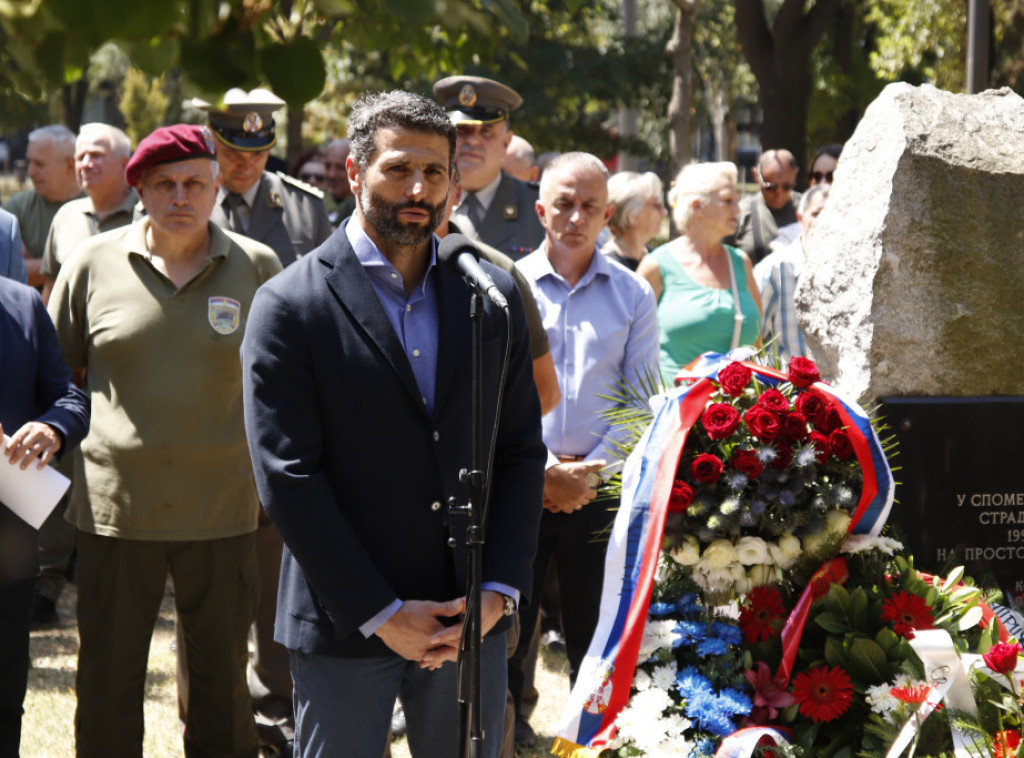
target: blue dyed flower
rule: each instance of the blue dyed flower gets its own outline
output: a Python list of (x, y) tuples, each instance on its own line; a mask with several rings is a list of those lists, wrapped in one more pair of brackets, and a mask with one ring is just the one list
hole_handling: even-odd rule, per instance
[(676, 686), (681, 696), (685, 699), (713, 696), (713, 687), (710, 681), (698, 671), (696, 667), (692, 666), (688, 666), (678, 673), (676, 679)]
[(724, 688), (719, 694), (719, 701), (723, 710), (731, 715), (748, 715), (752, 709), (752, 703), (747, 694), (739, 690), (732, 688)]
[(743, 637), (741, 629), (737, 626), (729, 623), (721, 622), (712, 622), (710, 632), (732, 646), (741, 644)]
[(676, 649), (685, 644), (692, 644), (703, 639), (706, 635), (707, 630), (705, 625), (701, 622), (684, 620), (677, 623), (673, 631), (674, 638), (672, 644), (672, 649)]
[(703, 657), (708, 656), (718, 656), (726, 654), (730, 648), (724, 639), (713, 637), (709, 637), (698, 642), (695, 649), (698, 655)]
[(708, 693), (704, 692), (688, 699), (686, 703), (686, 716), (697, 723), (699, 728), (703, 730), (719, 736), (725, 736), (735, 731), (735, 727), (721, 701), (713, 692)]
[(656, 618), (664, 618), (676, 612), (677, 607), (677, 603), (659, 602), (651, 602), (649, 608), (649, 616)]
[(691, 614), (700, 612), (701, 608), (698, 602), (698, 597), (697, 593), (688, 593), (680, 598), (677, 604), (680, 613), (685, 614)]

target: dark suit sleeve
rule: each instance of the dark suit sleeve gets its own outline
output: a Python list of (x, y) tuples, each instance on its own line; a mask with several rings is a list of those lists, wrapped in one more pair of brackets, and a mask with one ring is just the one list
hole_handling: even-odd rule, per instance
[(22, 253), (23, 244), (21, 237), (17, 217), (11, 216), (9, 226), (5, 233), (9, 232), (7, 270), (0, 274), (23, 284), (27, 282), (27, 272)]
[(343, 514), (325, 471), (325, 422), (313, 366), (312, 346), (292, 303), (271, 285), (258, 290), (250, 311), (242, 347), (244, 418), (257, 486), (262, 503), (308, 583), (328, 612), (338, 639), (346, 638), (398, 596), (375, 566), (355, 531)]
[(492, 481), (483, 569), (484, 582), (497, 582), (517, 588), (525, 599), (532, 585), (532, 567), (541, 515), (546, 453), (541, 434), (540, 405), (532, 371), (532, 362), (529, 349), (530, 337), (522, 301), (518, 290), (507, 275), (494, 268), (494, 280), (510, 282), (503, 288), (509, 301), (513, 332), (513, 340), (492, 469)]
[(39, 406), (39, 414), (36, 420), (48, 424), (62, 435), (64, 442), (61, 449), (61, 454), (78, 445), (88, 432), (90, 416), (90, 402), (86, 393), (73, 384), (70, 372), (62, 357), (54, 326), (39, 295), (34, 293), (32, 314), (38, 340), (36, 375), (36, 395)]

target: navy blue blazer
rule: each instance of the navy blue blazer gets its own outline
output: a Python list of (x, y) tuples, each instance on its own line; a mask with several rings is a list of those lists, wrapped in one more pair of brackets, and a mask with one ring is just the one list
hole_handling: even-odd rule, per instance
[(8, 278), (23, 283), (27, 282), (27, 273), (23, 255), (23, 245), (17, 218), (8, 211), (0, 209), (0, 277)]
[[(0, 421), (6, 434), (11, 435), (27, 422), (35, 420), (48, 424), (63, 436), (62, 454), (79, 444), (88, 431), (90, 402), (87, 394), (72, 384), (71, 374), (62, 357), (54, 327), (37, 291), (25, 285), (0, 276)], [(0, 583), (34, 576), (36, 559), (36, 531), (5, 507), (0, 504), (0, 553)], [(24, 557), (18, 559), (11, 553), (16, 550)], [(4, 457), (0, 465), (9, 465)]]
[[(465, 594), (465, 519), (458, 517), (453, 530), (446, 503), (452, 495), (464, 502), (468, 493), (457, 474), (472, 463), (470, 432), (471, 339), (468, 285), (444, 267), (436, 268), (439, 332), (434, 419), (425, 410), (409, 361), (342, 227), (323, 244), (262, 286), (254, 298), (242, 347), (245, 421), (260, 500), (285, 541), (274, 638), (289, 648), (308, 653), (354, 657), (393, 655), (376, 635), (366, 640), (357, 629), (396, 599), (447, 600)], [(483, 262), (510, 303), (514, 334), (493, 467), (483, 578), (528, 592), (542, 504), (545, 452), (541, 437), (540, 412), (528, 347), (529, 337), (521, 301), (511, 276)], [(486, 302), (484, 324), (485, 410), (487, 439), (493, 426), (500, 367), (507, 342), (505, 314)], [(450, 535), (459, 541), (455, 550), (445, 544)]]

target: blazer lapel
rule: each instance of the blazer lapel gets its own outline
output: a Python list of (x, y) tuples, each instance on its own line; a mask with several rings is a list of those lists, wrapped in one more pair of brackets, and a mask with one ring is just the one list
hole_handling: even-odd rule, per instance
[(334, 234), (323, 246), (319, 255), (330, 267), (325, 277), (326, 283), (352, 317), (376, 345), (385, 359), (396, 373), (411, 396), (417, 401), (414, 405), (423, 408), (419, 400), (421, 396), (409, 361), (385, 311), (379, 300), (368, 276), (356, 257), (345, 234)]
[(470, 289), (462, 279), (442, 265), (436, 269), (437, 279), (438, 318), (439, 333), (434, 405), (435, 415), (440, 412), (452, 383), (456, 368), (459, 364), (462, 351), (470, 349), (471, 323), (469, 310), (470, 296)]
[(487, 210), (480, 229), (488, 229), (494, 236), (487, 243), (502, 252), (507, 253), (505, 243), (512, 237), (516, 230), (516, 224), (510, 223), (505, 216), (505, 208), (509, 206), (516, 207), (517, 198), (507, 175), (503, 172), (495, 195)]

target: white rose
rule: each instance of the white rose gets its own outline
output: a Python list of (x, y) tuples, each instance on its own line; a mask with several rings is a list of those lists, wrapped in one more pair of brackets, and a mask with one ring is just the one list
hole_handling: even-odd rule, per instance
[(694, 537), (689, 535), (684, 538), (683, 542), (670, 553), (670, 557), (679, 564), (685, 566), (692, 566), (697, 564), (700, 559), (700, 551), (699, 544)]
[(791, 534), (787, 534), (782, 537), (776, 545), (769, 545), (769, 552), (772, 559), (776, 565), (783, 569), (787, 569), (792, 567), (801, 553), (801, 544), (799, 538)]
[(769, 559), (769, 555), (767, 543), (759, 537), (753, 536), (743, 536), (737, 543), (735, 547), (738, 557), (740, 563), (746, 566), (766, 563)]
[(847, 533), (851, 520), (849, 514), (844, 510), (836, 510), (828, 513), (826, 517), (826, 531), (833, 534), (843, 534)]
[(712, 570), (725, 568), (737, 562), (737, 555), (735, 550), (730, 542), (724, 539), (716, 539), (705, 550), (698, 564), (703, 568)]
[(761, 586), (776, 584), (778, 580), (776, 572), (773, 566), (765, 564), (752, 566), (747, 575), (750, 588)]
[(827, 547), (830, 542), (832, 535), (826, 531), (805, 536), (803, 539), (803, 547), (805, 552), (810, 556), (820, 558), (826, 557)]

